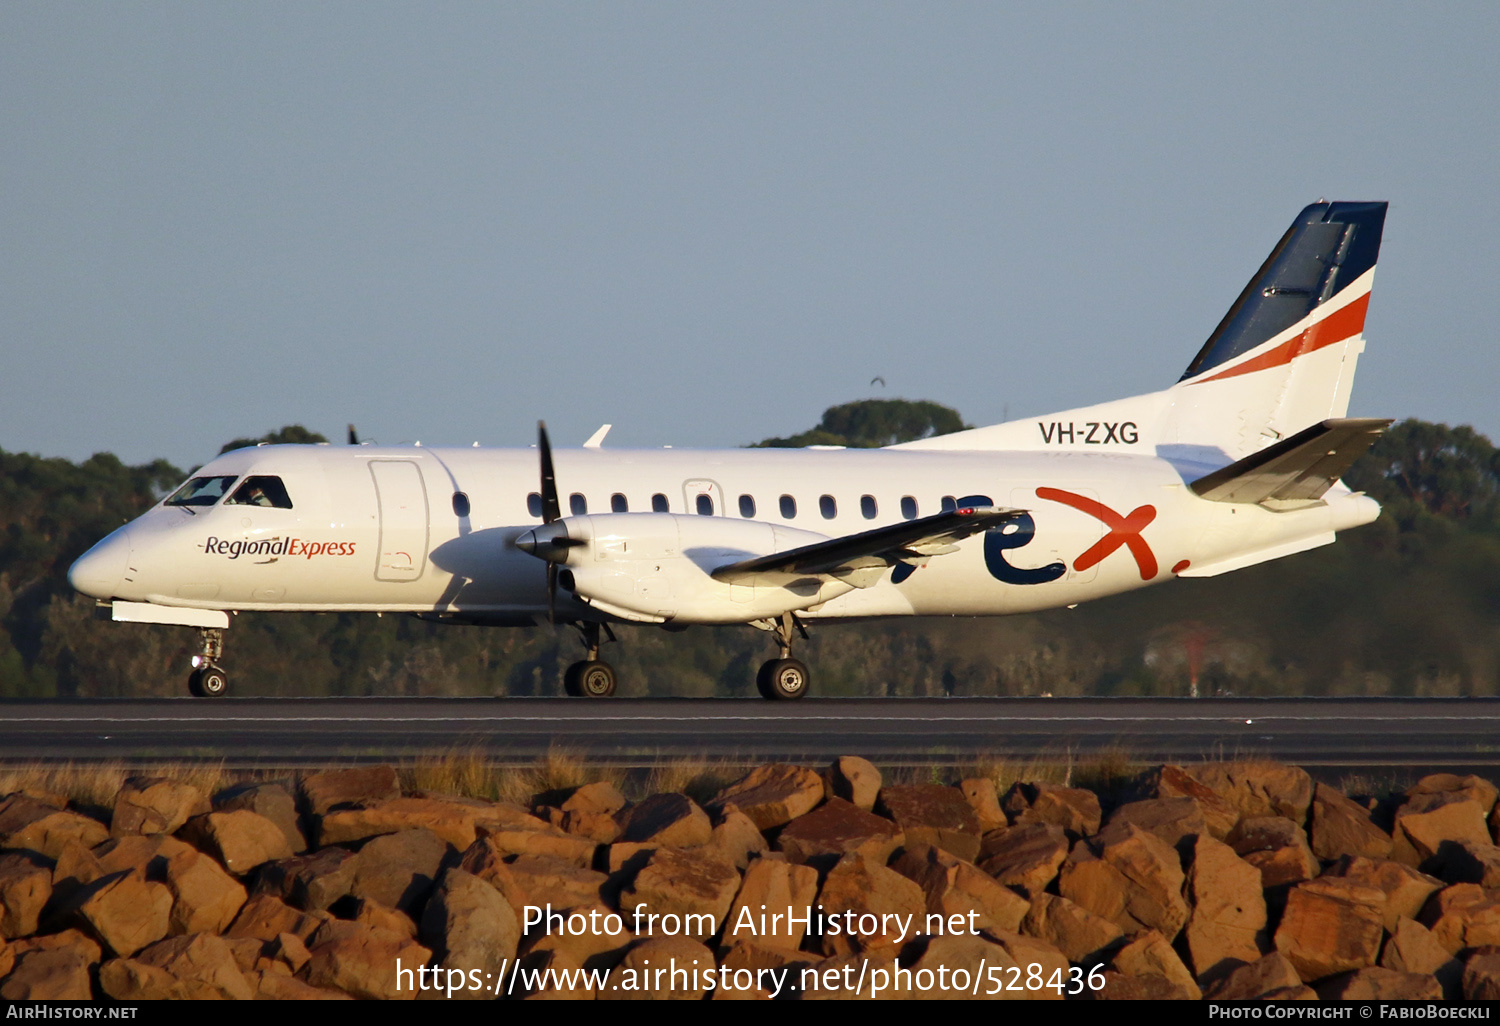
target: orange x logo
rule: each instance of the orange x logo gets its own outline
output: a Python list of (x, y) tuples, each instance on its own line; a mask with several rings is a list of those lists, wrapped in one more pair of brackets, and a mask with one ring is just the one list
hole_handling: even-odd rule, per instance
[(1156, 515), (1154, 506), (1144, 505), (1123, 517), (1108, 507), (1090, 498), (1050, 487), (1038, 487), (1037, 492), (1038, 497), (1067, 505), (1100, 520), (1109, 530), (1107, 535), (1080, 555), (1074, 562), (1074, 570), (1083, 571), (1093, 567), (1123, 545), (1128, 547), (1138, 566), (1142, 580), (1150, 581), (1158, 572), (1157, 561), (1147, 542), (1141, 537), (1141, 531), (1153, 521)]

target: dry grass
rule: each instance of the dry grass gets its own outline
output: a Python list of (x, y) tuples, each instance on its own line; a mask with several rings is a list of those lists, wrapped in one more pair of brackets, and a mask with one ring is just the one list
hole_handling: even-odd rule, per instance
[(22, 793), (64, 797), (76, 805), (112, 808), (116, 796), (126, 779), (135, 776), (164, 777), (175, 781), (192, 784), (205, 794), (210, 794), (227, 786), (236, 780), (255, 777), (250, 771), (232, 775), (221, 762), (192, 762), (149, 764), (137, 764), (118, 761), (81, 762), (39, 761), (0, 766), (0, 794)]

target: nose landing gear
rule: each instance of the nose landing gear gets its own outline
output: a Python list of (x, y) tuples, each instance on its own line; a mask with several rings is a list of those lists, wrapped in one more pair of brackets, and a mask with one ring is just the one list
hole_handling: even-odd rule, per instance
[(794, 632), (805, 640), (808, 636), (805, 627), (791, 612), (786, 612), (778, 619), (772, 629), (776, 635), (781, 658), (769, 660), (762, 665), (757, 675), (757, 689), (761, 696), (769, 700), (790, 700), (800, 698), (807, 692), (809, 675), (806, 665), (791, 657), (791, 646)]
[(223, 641), (223, 630), (218, 628), (199, 628), (201, 646), (199, 654), (193, 657), (193, 669), (188, 680), (188, 691), (194, 697), (221, 697), (227, 693), (227, 675), (216, 663), (222, 657)]

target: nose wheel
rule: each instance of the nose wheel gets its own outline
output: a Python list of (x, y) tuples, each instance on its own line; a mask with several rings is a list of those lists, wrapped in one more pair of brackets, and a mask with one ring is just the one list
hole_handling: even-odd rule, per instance
[(221, 697), (227, 693), (227, 674), (216, 662), (222, 657), (223, 641), (222, 628), (202, 628), (200, 632), (201, 644), (200, 653), (193, 658), (194, 668), (188, 678), (188, 691), (193, 697), (204, 698)]

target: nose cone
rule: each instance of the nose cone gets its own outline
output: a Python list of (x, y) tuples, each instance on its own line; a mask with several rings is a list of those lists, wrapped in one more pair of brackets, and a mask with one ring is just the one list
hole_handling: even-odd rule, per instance
[(117, 593), (129, 565), (130, 545), (126, 529), (120, 528), (90, 549), (73, 564), (68, 573), (69, 584), (77, 591), (85, 595), (100, 599), (109, 599)]

